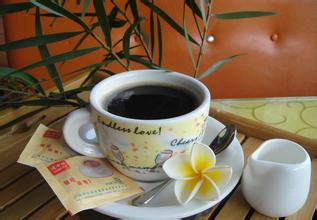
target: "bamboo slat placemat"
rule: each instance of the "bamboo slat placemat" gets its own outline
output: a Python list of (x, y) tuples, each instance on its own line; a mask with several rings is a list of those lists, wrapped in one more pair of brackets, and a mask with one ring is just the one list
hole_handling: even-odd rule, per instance
[[(70, 216), (66, 211), (47, 184), (37, 171), (29, 167), (19, 164), (15, 162), (34, 130), (40, 122), (57, 129), (61, 129), (64, 120), (63, 116), (73, 109), (69, 108), (68, 110), (54, 111), (49, 109), (41, 113), (46, 115), (45, 119), (37, 121), (25, 132), (1, 136), (0, 141), (1, 146), (0, 151), (0, 157), (3, 161), (0, 165), (0, 219), (67, 219), (71, 220), (78, 219), (114, 219), (112, 218), (90, 210), (82, 212), (74, 216)], [(262, 215), (253, 210), (244, 199), (241, 193), (239, 184), (232, 193), (216, 206), (188, 219), (215, 219), (219, 220), (226, 219), (274, 219)], [(312, 182), (310, 195), (304, 207), (297, 213), (284, 219), (291, 220), (295, 219), (302, 220), (309, 220), (313, 218), (317, 202), (317, 159), (313, 159), (312, 164)], [(257, 138), (246, 133), (238, 133), (238, 139), (242, 145), (245, 159), (265, 140)]]

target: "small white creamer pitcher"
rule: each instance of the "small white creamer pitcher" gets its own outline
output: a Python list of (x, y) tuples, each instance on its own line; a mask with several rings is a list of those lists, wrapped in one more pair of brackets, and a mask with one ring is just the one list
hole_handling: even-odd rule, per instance
[(304, 204), (308, 195), (310, 187), (311, 165), (311, 161), (309, 156), (305, 149), (296, 143), (289, 140), (281, 139), (272, 139), (264, 142), (248, 159), (248, 162), (245, 168), (242, 179), (242, 191), (245, 198), (252, 207), (259, 212), (265, 215), (273, 217), (281, 217), (290, 215), (298, 211)]

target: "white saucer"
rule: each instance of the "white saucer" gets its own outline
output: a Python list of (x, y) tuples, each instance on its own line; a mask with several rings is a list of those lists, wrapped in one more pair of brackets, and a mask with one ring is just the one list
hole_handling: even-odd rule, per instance
[[(114, 217), (126, 219), (169, 219), (182, 218), (194, 215), (203, 211), (217, 204), (231, 192), (237, 184), (241, 176), (243, 170), (244, 158), (242, 149), (239, 141), (235, 138), (234, 140), (226, 150), (217, 155), (217, 165), (230, 165), (233, 169), (232, 177), (229, 183), (225, 188), (219, 200), (209, 202), (197, 200), (193, 200), (184, 206), (180, 205), (177, 201), (174, 192), (173, 184), (171, 184), (162, 192), (146, 207), (136, 207), (129, 204), (132, 198), (130, 198), (109, 204), (103, 205), (95, 208), (96, 211)], [(208, 144), (213, 140), (216, 135), (224, 126), (222, 123), (208, 116), (208, 122), (206, 131), (203, 139), (203, 143)], [(161, 183), (139, 183), (146, 191)]]
[(96, 139), (96, 135), (92, 124), (90, 121), (90, 116), (89, 111), (85, 108), (81, 108), (70, 113), (67, 118), (64, 124), (63, 131), (64, 138), (68, 146), (73, 150), (83, 155), (98, 158), (105, 158), (101, 151), (99, 147)]

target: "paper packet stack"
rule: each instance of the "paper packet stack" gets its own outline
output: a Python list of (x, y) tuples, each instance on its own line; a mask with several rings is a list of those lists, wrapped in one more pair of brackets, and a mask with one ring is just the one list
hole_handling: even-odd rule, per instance
[(62, 132), (48, 128), (44, 125), (40, 125), (26, 146), (17, 162), (34, 167), (40, 172), (64, 206), (72, 215), (83, 210), (97, 207), (104, 204), (114, 202), (137, 194), (143, 191), (137, 184), (117, 171), (104, 159), (98, 159), (85, 156), (79, 156), (68, 148), (65, 143), (63, 137)]

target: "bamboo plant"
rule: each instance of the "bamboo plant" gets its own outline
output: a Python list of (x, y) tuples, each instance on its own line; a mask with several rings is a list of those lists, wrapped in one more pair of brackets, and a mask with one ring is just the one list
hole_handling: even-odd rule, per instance
[[(116, 62), (126, 70), (131, 70), (131, 63), (137, 63), (152, 69), (165, 69), (162, 65), (164, 40), (162, 34), (161, 22), (165, 22), (179, 34), (186, 39), (185, 44), (191, 59), (194, 71), (191, 76), (199, 79), (203, 79), (215, 71), (222, 65), (243, 54), (236, 54), (212, 64), (207, 69), (202, 71), (200, 67), (207, 35), (209, 31), (211, 19), (238, 19), (263, 16), (270, 16), (275, 14), (274, 12), (256, 11), (241, 11), (217, 13), (212, 13), (212, 0), (183, 0), (182, 17), (182, 23), (178, 23), (152, 0), (126, 0), (122, 7), (114, 0), (76, 0), (80, 11), (74, 12), (67, 9), (63, 0), (32, 0), (28, 2), (0, 5), (0, 16), (13, 12), (24, 11), (34, 17), (35, 36), (0, 45), (0, 51), (6, 51), (29, 47), (37, 47), (41, 56), (41, 60), (18, 69), (0, 67), (0, 107), (41, 106), (37, 109), (21, 116), (15, 120), (0, 126), (0, 130), (4, 129), (51, 106), (70, 106), (81, 107), (87, 105), (86, 101), (80, 99), (79, 94), (92, 88), (96, 82), (90, 79), (97, 73), (102, 71), (110, 75), (116, 74), (107, 65)], [(65, 91), (56, 63), (66, 62), (71, 59), (89, 54), (98, 50), (103, 50), (103, 56), (94, 64), (84, 65), (78, 62), (78, 68), (68, 74), (87, 73), (86, 77), (82, 84), (77, 88)], [(49, 34), (43, 33), (41, 19), (45, 16), (54, 19), (68, 19), (81, 27), (81, 31)], [(38, 66), (45, 66), (51, 81), (55, 84), (57, 91), (47, 94), (42, 87), (42, 81), (32, 76), (28, 71)], [(66, 40), (76, 36), (81, 36), (72, 50), (59, 54), (51, 54), (47, 46), (48, 44)], [(194, 39), (188, 30), (186, 22), (192, 18), (195, 22), (195, 30), (200, 39)], [(98, 46), (90, 48), (81, 48), (82, 43), (89, 37), (93, 38)], [(124, 35), (119, 39), (114, 39), (110, 33), (117, 28), (124, 28)], [(141, 17), (139, 9), (140, 5), (144, 6), (149, 12), (149, 18)], [(144, 32), (144, 19), (149, 19), (148, 23), (150, 32), (148, 37)], [(130, 51), (140, 46), (144, 52), (143, 54), (135, 54)], [(140, 43), (136, 45), (130, 45), (131, 36), (138, 38)], [(88, 16), (94, 18), (96, 22), (90, 23), (84, 22), (83, 18)], [(93, 12), (86, 12), (90, 3), (93, 7)], [(192, 50), (195, 46), (198, 50), (196, 57)], [(112, 9), (106, 11), (105, 5)], [(98, 30), (102, 33), (97, 35)]]

